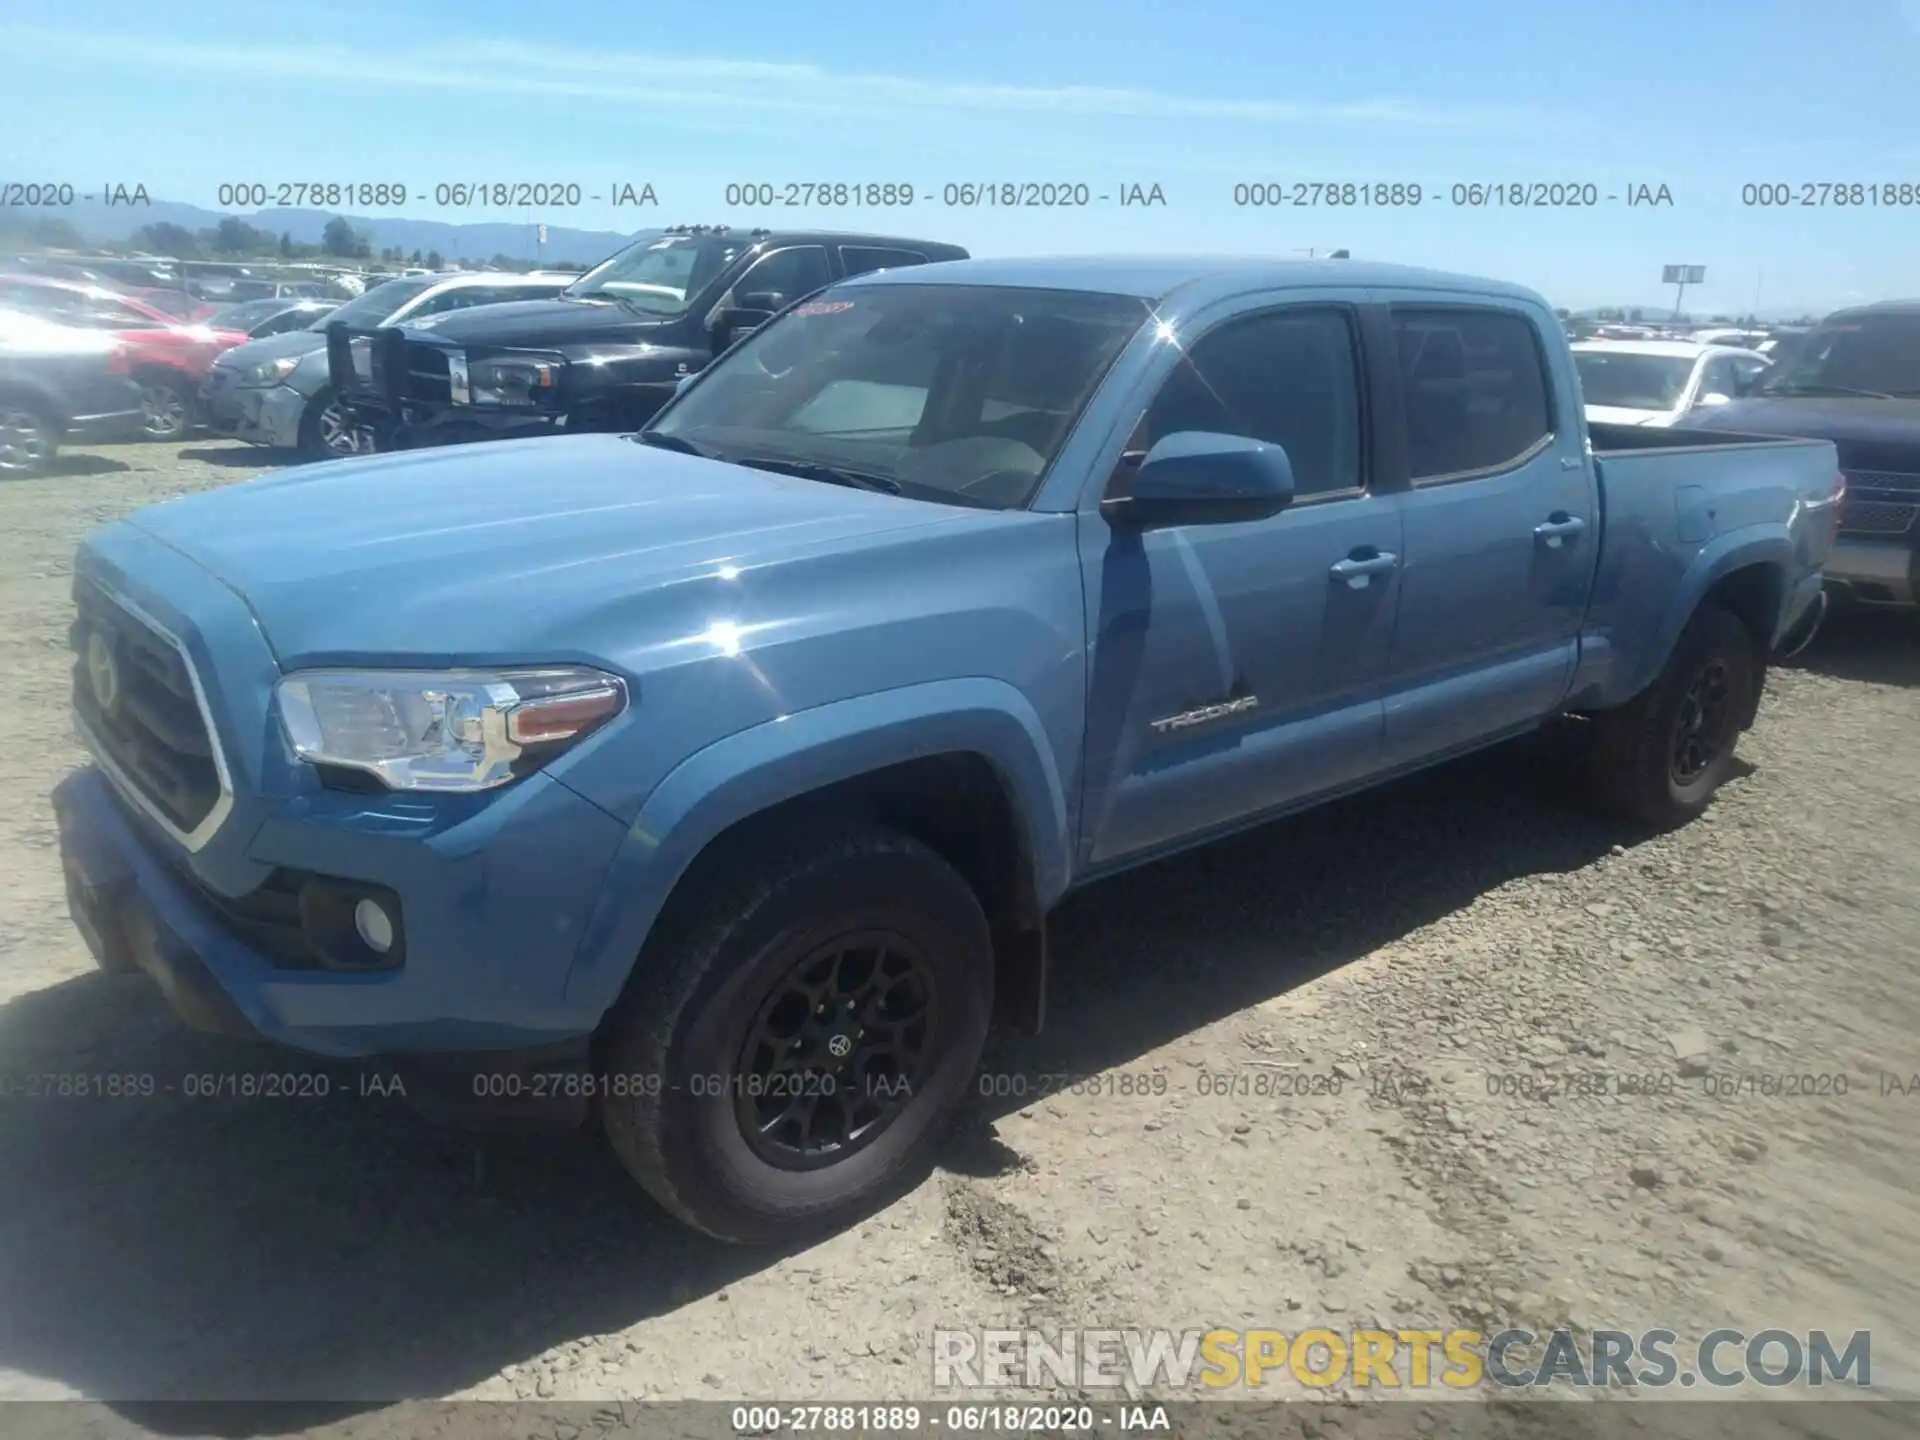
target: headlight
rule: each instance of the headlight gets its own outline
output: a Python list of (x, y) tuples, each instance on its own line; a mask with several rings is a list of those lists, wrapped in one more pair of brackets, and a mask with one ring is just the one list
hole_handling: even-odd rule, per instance
[(289, 675), (276, 686), (277, 709), (293, 750), (304, 762), (371, 772), (393, 789), (470, 792), (496, 788), (546, 764), (621, 713), (629, 700), (623, 680), (585, 666), (533, 669), (434, 672), (317, 670)]
[(272, 386), (281, 382), (297, 368), (303, 356), (289, 356), (266, 361), (243, 369), (236, 382), (240, 387), (251, 388)]
[(465, 361), (467, 399), (473, 405), (526, 406), (541, 404), (556, 393), (562, 361), (527, 356)]

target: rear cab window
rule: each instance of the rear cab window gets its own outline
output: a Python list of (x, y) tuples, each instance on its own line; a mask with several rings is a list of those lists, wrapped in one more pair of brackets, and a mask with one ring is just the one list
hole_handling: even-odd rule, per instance
[(1417, 483), (1492, 473), (1517, 467), (1545, 447), (1555, 434), (1552, 388), (1536, 324), (1522, 312), (1497, 307), (1462, 303), (1430, 306), (1393, 306), (1392, 321), (1401, 383), (1410, 476)]

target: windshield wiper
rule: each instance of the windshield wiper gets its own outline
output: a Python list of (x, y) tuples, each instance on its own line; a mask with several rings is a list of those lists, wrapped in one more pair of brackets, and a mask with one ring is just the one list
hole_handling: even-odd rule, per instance
[(634, 441), (657, 448), (708, 459), (717, 458), (716, 454), (678, 435), (651, 429), (643, 429), (628, 436)]
[(1851, 396), (1881, 399), (1898, 398), (1894, 395), (1884, 392), (1850, 387), (1809, 383), (1787, 383), (1768, 387), (1759, 393), (1766, 395), (1818, 395)]
[(737, 456), (731, 457), (731, 463), (849, 487), (896, 495), (904, 494), (899, 482), (887, 476), (830, 464), (789, 459), (783, 457)]

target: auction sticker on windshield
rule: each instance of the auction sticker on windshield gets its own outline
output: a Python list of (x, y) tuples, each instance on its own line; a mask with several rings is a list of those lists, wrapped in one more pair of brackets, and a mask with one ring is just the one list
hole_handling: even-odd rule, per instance
[(794, 314), (801, 316), (816, 316), (840, 313), (855, 308), (855, 302), (850, 300), (822, 300), (807, 302), (795, 308)]

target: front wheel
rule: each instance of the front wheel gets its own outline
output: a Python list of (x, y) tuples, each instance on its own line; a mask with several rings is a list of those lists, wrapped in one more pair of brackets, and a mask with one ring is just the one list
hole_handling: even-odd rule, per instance
[(875, 825), (848, 822), (791, 829), (699, 878), (700, 892), (639, 958), (643, 983), (617, 1010), (606, 1041), (604, 1124), (617, 1155), (652, 1196), (681, 1221), (736, 1244), (775, 1243), (838, 1227), (860, 1216), (923, 1166), (973, 1074), (984, 1043), (991, 1006), (992, 948), (988, 922), (971, 888), (943, 858), (905, 835)]
[(1624, 708), (1597, 716), (1592, 777), (1596, 798), (1605, 808), (1655, 828), (1672, 829), (1702, 814), (1734, 767), (1737, 738), (1750, 712), (1761, 659), (1748, 626), (1728, 610), (1711, 603), (1701, 606), (1683, 631), (1665, 668), (1652, 686)]
[(319, 391), (307, 402), (300, 422), (298, 447), (301, 454), (312, 459), (337, 458), (360, 453), (359, 435), (346, 411), (330, 388)]
[(43, 474), (52, 465), (57, 453), (61, 430), (50, 417), (25, 403), (0, 399), (0, 477), (21, 478)]
[(193, 411), (189, 394), (183, 385), (171, 379), (157, 377), (141, 382), (141, 431), (148, 440), (164, 442), (182, 439), (188, 434), (193, 422)]

